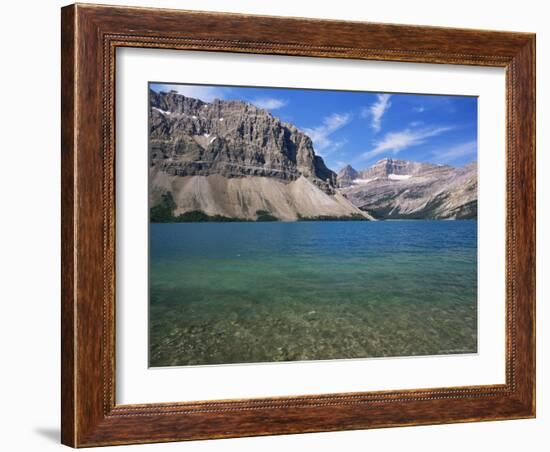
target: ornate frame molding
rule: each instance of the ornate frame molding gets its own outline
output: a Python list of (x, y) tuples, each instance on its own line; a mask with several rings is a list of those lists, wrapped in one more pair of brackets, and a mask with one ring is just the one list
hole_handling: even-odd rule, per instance
[[(84, 5), (77, 4), (62, 8), (62, 442), (73, 447), (367, 428), (534, 417), (535, 405), (535, 36), (530, 34), (256, 16)], [(115, 387), (115, 85), (116, 48), (121, 47), (140, 47), (269, 54), (506, 67), (507, 142), (506, 289), (506, 384), (500, 385), (235, 400), (138, 405), (115, 405)]]

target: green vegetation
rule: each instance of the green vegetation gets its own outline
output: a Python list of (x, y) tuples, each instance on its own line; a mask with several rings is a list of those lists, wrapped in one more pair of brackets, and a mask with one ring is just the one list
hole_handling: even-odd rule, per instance
[(323, 215), (314, 217), (310, 217), (298, 216), (298, 221), (369, 221), (369, 219), (360, 214), (352, 214), (348, 216), (335, 216)]
[(161, 202), (157, 205), (151, 208), (150, 209), (150, 222), (157, 223), (171, 222), (174, 221), (173, 210), (175, 209), (176, 205), (173, 199), (171, 192), (167, 192), (161, 196)]
[(278, 221), (280, 220), (276, 217), (272, 215), (267, 211), (263, 210), (259, 210), (255, 212), (257, 217), (255, 221), (260, 222)]
[[(221, 215), (209, 215), (202, 211), (197, 210), (186, 212), (176, 216), (174, 212), (176, 205), (171, 192), (166, 192), (161, 197), (161, 202), (150, 208), (150, 223), (174, 223), (197, 222), (265, 222), (279, 221), (279, 219), (268, 211), (264, 210), (260, 210), (256, 211), (256, 219), (252, 220), (244, 218), (238, 218), (228, 217)], [(330, 216), (326, 215), (313, 217), (298, 216), (298, 221), (368, 221), (368, 219), (359, 214), (353, 214), (348, 216)]]
[(211, 216), (201, 211), (198, 210), (194, 211), (189, 211), (174, 217), (171, 222), (239, 222), (248, 221), (250, 220), (240, 218), (236, 218), (228, 217), (220, 215), (215, 215)]
[(162, 195), (160, 203), (150, 209), (150, 223), (165, 223), (188, 222), (226, 222), (249, 221), (245, 219), (227, 217), (220, 215), (215, 215), (211, 216), (199, 210), (188, 212), (175, 216), (173, 212), (176, 206), (171, 192), (167, 192)]

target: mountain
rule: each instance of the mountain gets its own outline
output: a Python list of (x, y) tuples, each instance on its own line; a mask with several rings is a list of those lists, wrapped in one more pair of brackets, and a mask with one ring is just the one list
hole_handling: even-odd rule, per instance
[(414, 176), (422, 176), (433, 175), (439, 178), (453, 168), (447, 165), (443, 165), (394, 159), (390, 158), (384, 158), (365, 170), (361, 172), (361, 179), (386, 178), (396, 180), (402, 180)]
[(472, 163), (460, 168), (442, 165), (385, 158), (363, 171), (354, 171), (358, 176), (350, 181), (346, 174), (339, 173), (338, 182), (342, 194), (356, 206), (378, 219), (472, 219), (477, 217), (477, 163)]
[(285, 123), (268, 112), (247, 102), (216, 100), (210, 103), (172, 92), (158, 93), (151, 90), (149, 119), (150, 169), (150, 202), (153, 221), (184, 221), (188, 219), (249, 220), (348, 219), (461, 219), (477, 217), (477, 167), (475, 163), (459, 168), (443, 165), (386, 158), (361, 171), (347, 165), (336, 175), (314, 151), (311, 139), (292, 124)]
[(246, 102), (215, 100), (210, 103), (171, 92), (160, 93), (150, 90), (150, 125), (149, 129), (150, 159), (150, 203), (157, 212), (168, 210), (171, 215), (177, 216), (191, 212), (200, 212), (208, 216), (253, 220), (260, 216), (283, 220), (323, 217), (350, 217), (371, 218), (336, 191), (336, 173), (328, 169), (320, 156), (315, 155), (311, 139), (293, 125), (283, 122), (265, 110)]
[(354, 181), (360, 177), (359, 172), (355, 170), (352, 166), (348, 164), (339, 171), (337, 175), (337, 183), (338, 187), (346, 187), (352, 185)]

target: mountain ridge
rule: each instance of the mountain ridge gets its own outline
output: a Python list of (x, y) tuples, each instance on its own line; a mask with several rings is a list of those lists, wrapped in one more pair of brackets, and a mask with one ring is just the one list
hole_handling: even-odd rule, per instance
[(336, 174), (327, 167), (321, 157), (315, 154), (311, 138), (291, 124), (285, 123), (267, 111), (245, 102), (215, 100), (210, 103), (171, 92), (161, 94), (150, 89), (149, 134), (150, 156), (150, 204), (154, 207), (160, 205), (168, 192), (174, 204), (169, 218), (175, 218), (187, 212), (198, 211), (210, 216), (256, 220), (261, 212), (281, 220), (293, 221), (298, 219), (331, 218), (354, 218), (373, 219), (369, 214), (360, 210), (337, 191)]
[[(370, 213), (374, 218), (383, 219), (472, 219), (477, 218), (477, 162), (472, 162), (462, 167), (404, 160), (393, 159), (388, 157), (378, 161), (367, 169), (357, 170), (348, 165), (339, 172), (337, 177), (339, 189), (351, 202), (362, 210)], [(350, 175), (355, 174), (356, 178), (350, 179)]]
[(223, 101), (217, 99), (210, 103), (175, 93), (160, 93), (150, 90), (150, 140), (152, 164), (159, 164), (167, 173), (183, 176), (221, 174), (227, 177), (262, 176), (291, 181), (303, 176), (309, 179), (326, 193), (333, 193), (336, 185), (336, 174), (325, 166), (323, 159), (315, 154), (312, 141), (307, 135), (291, 124), (283, 122), (266, 110), (242, 101)]
[(339, 187), (343, 187), (351, 185), (355, 179), (362, 179), (385, 178), (393, 176), (413, 176), (422, 174), (425, 175), (430, 172), (436, 172), (440, 174), (447, 173), (457, 168), (449, 165), (400, 159), (395, 159), (391, 157), (386, 157), (379, 160), (370, 166), (362, 170), (358, 170), (348, 164), (341, 169), (337, 174), (337, 183)]
[[(261, 217), (289, 221), (320, 218), (329, 219), (390, 219), (403, 218), (426, 219), (468, 219), (477, 217), (477, 164), (458, 168), (446, 165), (395, 159), (387, 157), (360, 171), (348, 164), (337, 173), (327, 167), (322, 157), (316, 154), (310, 137), (292, 124), (281, 121), (267, 110), (239, 100), (216, 100), (207, 102), (172, 92), (149, 91), (150, 206), (170, 209), (168, 219), (180, 218), (191, 211), (214, 218), (256, 220)], [(171, 202), (162, 204), (169, 194)]]

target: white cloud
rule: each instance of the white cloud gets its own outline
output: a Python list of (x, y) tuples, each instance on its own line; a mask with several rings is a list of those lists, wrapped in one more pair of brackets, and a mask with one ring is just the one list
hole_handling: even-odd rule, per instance
[(199, 99), (205, 102), (210, 102), (216, 99), (225, 99), (225, 95), (228, 90), (227, 88), (213, 87), (209, 86), (193, 85), (165, 84), (151, 84), (151, 89), (157, 92), (169, 92), (173, 90), (182, 95), (193, 98)]
[(344, 146), (348, 143), (348, 139), (344, 139), (337, 141), (331, 141), (330, 145), (326, 148), (320, 151), (316, 149), (316, 154), (325, 157), (335, 152)]
[(413, 108), (414, 111), (418, 113), (421, 113), (425, 111), (425, 107), (424, 106), (421, 106)]
[(273, 110), (281, 108), (287, 105), (288, 101), (282, 99), (272, 98), (258, 98), (251, 101), (251, 103), (255, 105), (260, 108), (264, 109)]
[(441, 163), (451, 162), (465, 156), (474, 155), (477, 153), (477, 143), (476, 139), (471, 141), (465, 142), (444, 150), (434, 151), (433, 154)]
[(379, 132), (381, 128), (381, 122), (382, 118), (386, 111), (390, 108), (391, 104), (390, 100), (391, 94), (377, 94), (377, 101), (369, 107), (363, 109), (362, 114), (363, 117), (371, 119), (371, 126), (375, 132)]
[(351, 114), (347, 113), (342, 114), (338, 113), (334, 113), (329, 116), (325, 117), (322, 124), (313, 128), (305, 128), (304, 131), (312, 140), (317, 151), (318, 150), (324, 150), (328, 148), (332, 148), (331, 151), (335, 150), (344, 145), (348, 141), (344, 140), (334, 142), (329, 136), (349, 123), (352, 118)]
[(425, 143), (428, 138), (439, 135), (452, 129), (452, 127), (432, 127), (430, 128), (426, 128), (414, 130), (410, 129), (406, 129), (398, 132), (392, 132), (388, 133), (379, 141), (375, 142), (375, 146), (371, 151), (365, 152), (362, 156), (363, 159), (368, 159), (383, 153), (391, 153), (396, 154), (407, 148)]

